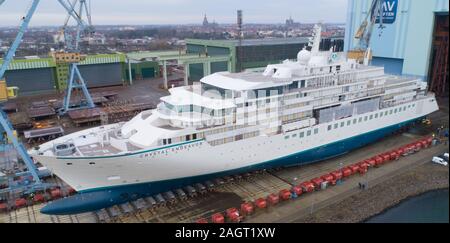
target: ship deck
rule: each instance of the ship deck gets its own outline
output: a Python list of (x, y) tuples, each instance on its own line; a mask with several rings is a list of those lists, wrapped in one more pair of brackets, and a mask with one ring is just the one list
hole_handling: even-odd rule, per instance
[(94, 143), (89, 145), (79, 146), (77, 148), (78, 152), (74, 155), (77, 156), (87, 156), (85, 157), (99, 156), (114, 155), (119, 153), (122, 152), (122, 151), (112, 146), (107, 144), (103, 145), (99, 143)]

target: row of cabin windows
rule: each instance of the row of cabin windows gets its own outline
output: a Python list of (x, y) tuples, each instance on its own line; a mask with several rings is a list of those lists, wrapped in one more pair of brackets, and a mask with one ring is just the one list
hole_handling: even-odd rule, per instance
[[(334, 66), (336, 67), (336, 71), (339, 72), (341, 70), (341, 66), (340, 65), (336, 65), (338, 66)], [(333, 66), (329, 66), (329, 73), (332, 73), (333, 69)], [(319, 69), (321, 73), (322, 72), (324, 71), (324, 67), (320, 67)], [(312, 74), (314, 69), (315, 68), (310, 68), (310, 73)], [(353, 63), (351, 68), (353, 69)]]
[(404, 106), (404, 107), (397, 108), (382, 112), (370, 115), (370, 116), (361, 117), (357, 119), (353, 119), (353, 121), (349, 120), (346, 122), (335, 123), (334, 125), (328, 125), (328, 130), (336, 129), (340, 127), (344, 127), (346, 123), (347, 127), (353, 123), (354, 124), (362, 122), (363, 120), (366, 121), (374, 119), (381, 118), (381, 117), (397, 113), (398, 112), (406, 111), (407, 108), (415, 107), (415, 104), (411, 104), (413, 105)]
[(264, 100), (257, 100), (259, 101), (240, 103), (236, 104), (237, 109), (238, 108), (247, 107), (251, 106), (255, 104), (259, 107), (263, 106), (272, 102), (281, 101), (282, 99), (286, 100), (296, 98), (300, 98), (307, 97), (308, 94), (305, 92), (301, 92), (303, 93), (298, 93), (294, 95), (286, 97), (270, 98), (268, 98)]
[(300, 138), (311, 136), (313, 134), (318, 134), (319, 130), (318, 128), (314, 128), (316, 129), (305, 131), (307, 132), (303, 131), (298, 134), (287, 135), (283, 138), (287, 139), (292, 138), (296, 138), (298, 136)]
[[(197, 134), (193, 134), (191, 135), (186, 135), (185, 137), (185, 141), (196, 140), (197, 138)], [(162, 141), (163, 145), (167, 145), (172, 143), (172, 139), (170, 138), (166, 139), (162, 139)]]

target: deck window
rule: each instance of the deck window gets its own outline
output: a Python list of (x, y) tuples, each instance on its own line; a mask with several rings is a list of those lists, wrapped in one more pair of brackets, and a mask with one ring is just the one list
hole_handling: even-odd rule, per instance
[(369, 119), (372, 120), (373, 119), (373, 115), (370, 115)]
[(318, 128), (315, 128), (314, 130), (314, 134), (318, 134)]
[(197, 134), (192, 134), (192, 138), (193, 140), (197, 139)]
[(310, 136), (311, 134), (311, 130), (308, 130), (307, 132), (307, 136)]
[(375, 116), (375, 118), (378, 118), (378, 113), (376, 113)]
[(334, 124), (334, 129), (337, 129), (338, 128), (338, 124), (336, 124), (338, 123)]
[(368, 120), (368, 116), (365, 116), (364, 119), (364, 121), (367, 121)]
[(304, 132), (301, 132), (299, 136), (301, 137), (299, 138), (303, 138), (304, 136)]
[(332, 125), (328, 125), (328, 130), (331, 130), (332, 129)]
[(389, 113), (390, 114), (394, 113), (393, 112), (392, 108)]
[(288, 135), (283, 138), (288, 139), (289, 139), (289, 135)]
[(346, 122), (341, 122), (340, 127), (344, 127), (345, 123)]
[(351, 122), (349, 119), (347, 122), (347, 126), (348, 126), (352, 123)]
[(362, 118), (361, 116), (358, 120), (359, 123), (362, 122)]

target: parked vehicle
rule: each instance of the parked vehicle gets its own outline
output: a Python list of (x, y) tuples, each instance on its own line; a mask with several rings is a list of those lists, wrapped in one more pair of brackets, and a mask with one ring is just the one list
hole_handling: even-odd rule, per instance
[(435, 156), (432, 158), (432, 162), (438, 164), (446, 166), (448, 166), (448, 161), (447, 163), (444, 159), (437, 156)]

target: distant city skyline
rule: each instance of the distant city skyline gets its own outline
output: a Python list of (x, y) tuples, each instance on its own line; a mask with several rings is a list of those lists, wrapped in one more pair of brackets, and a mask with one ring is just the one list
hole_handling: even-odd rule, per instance
[[(313, 1), (307, 0), (230, 0), (154, 0), (150, 1), (136, 0), (121, 1), (117, 0), (92, 0), (91, 4), (93, 25), (162, 25), (201, 24), (206, 13), (209, 22), (216, 22), (220, 24), (231, 24), (236, 22), (236, 9), (243, 9), (244, 24), (282, 24), (291, 16), (296, 22), (305, 23), (325, 22), (330, 23), (344, 23), (346, 19), (347, 0), (317, 0)], [(66, 13), (56, 0), (42, 0), (31, 22), (31, 26), (59, 26), (63, 23)], [(25, 14), (30, 1), (18, 0), (6, 0), (0, 7), (0, 27), (15, 26), (20, 22), (20, 18)]]

